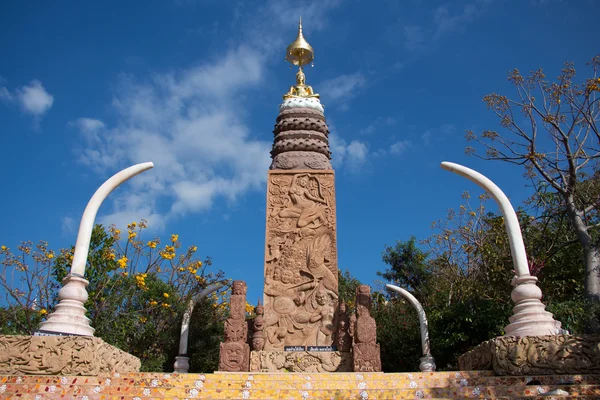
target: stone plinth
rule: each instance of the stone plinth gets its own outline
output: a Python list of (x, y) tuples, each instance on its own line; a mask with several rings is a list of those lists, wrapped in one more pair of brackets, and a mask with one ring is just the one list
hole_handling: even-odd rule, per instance
[(548, 375), (571, 374), (600, 374), (600, 335), (546, 335), (544, 336), (528, 336), (524, 337), (508, 336), (498, 337), (483, 343), (461, 356), (458, 361), (460, 370), (493, 370), (496, 375)]
[(80, 336), (6, 336), (2, 335), (0, 339), (0, 374), (25, 375), (74, 375), (97, 376), (98, 374), (139, 372), (141, 364), (138, 358), (119, 349), (105, 342), (98, 337)]
[(268, 174), (265, 260), (264, 313), (265, 350), (280, 351), (286, 346), (332, 346), (336, 331), (338, 300), (338, 274), (336, 242), (336, 225), (334, 171), (296, 170), (290, 171), (272, 170)]
[(352, 358), (351, 353), (335, 351), (331, 352), (311, 351), (252, 351), (250, 357), (250, 371), (255, 372), (304, 372), (308, 373), (335, 372), (352, 372)]

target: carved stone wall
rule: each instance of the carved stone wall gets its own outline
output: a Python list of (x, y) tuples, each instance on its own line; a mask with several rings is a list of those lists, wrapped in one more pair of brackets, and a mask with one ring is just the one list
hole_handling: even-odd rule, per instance
[(225, 322), (225, 342), (220, 344), (220, 348), (219, 371), (237, 372), (248, 371), (249, 365), (249, 357), (250, 349), (248, 343), (248, 324), (245, 318), (246, 314), (246, 282), (239, 280), (232, 282), (232, 293), (230, 297), (230, 313), (229, 317)]
[(82, 336), (0, 336), (0, 374), (16, 375), (20, 374), (33, 375), (76, 375), (95, 376), (102, 373), (120, 373), (139, 372), (141, 364), (138, 358), (119, 349), (105, 342), (98, 337)]
[(493, 370), (496, 375), (547, 375), (570, 374), (600, 374), (600, 335), (546, 335), (544, 336), (530, 336), (522, 337), (508, 336), (498, 337), (482, 343), (472, 350), (460, 356), (458, 361), (460, 370)]
[(356, 317), (353, 321), (355, 327), (351, 330), (353, 337), (353, 367), (355, 372), (381, 372), (380, 350), (380, 346), (376, 341), (376, 323), (374, 319), (370, 314), (371, 306), (370, 287), (367, 285), (360, 285), (356, 290)]
[(337, 351), (333, 352), (314, 352), (306, 351), (296, 352), (274, 351), (251, 351), (250, 371), (263, 372), (303, 372), (307, 373), (322, 372), (352, 372), (352, 358), (350, 353)]
[(264, 350), (283, 350), (285, 346), (332, 346), (336, 329), (335, 324), (338, 294), (338, 279), (334, 175), (333, 171), (296, 170), (292, 171), (272, 170), (268, 174), (267, 201), (266, 242), (265, 246), (264, 329), (266, 339)]

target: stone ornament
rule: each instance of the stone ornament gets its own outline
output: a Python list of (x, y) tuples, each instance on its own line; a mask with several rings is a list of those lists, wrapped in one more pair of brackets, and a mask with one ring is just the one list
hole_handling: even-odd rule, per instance
[(376, 323), (374, 319), (370, 314), (371, 304), (370, 287), (367, 285), (359, 285), (356, 290), (356, 317), (354, 321), (354, 328), (352, 332), (354, 343), (352, 347), (353, 353), (353, 370), (356, 372), (381, 372), (380, 346), (376, 341)]
[(349, 352), (352, 348), (352, 338), (349, 332), (350, 322), (350, 318), (347, 313), (347, 307), (346, 303), (342, 302), (339, 306), (336, 324), (337, 328), (335, 342), (336, 347), (338, 351)]
[(70, 375), (93, 376), (108, 373), (122, 373), (139, 372), (141, 364), (139, 359), (105, 342), (101, 338), (86, 336), (0, 336), (0, 374), (9, 375)]
[(292, 172), (270, 171), (268, 180), (267, 203), (267, 217), (265, 259), (264, 314), (265, 350), (283, 350), (285, 346), (332, 346), (336, 329), (334, 318), (336, 313), (338, 296), (334, 174), (328, 171), (296, 171)]
[(248, 338), (248, 324), (246, 320), (246, 293), (247, 287), (245, 281), (237, 280), (232, 282), (232, 293), (230, 297), (230, 313), (229, 317), (225, 322), (225, 342), (220, 344), (220, 350), (219, 371), (237, 372), (248, 371), (249, 365), (249, 355), (250, 349), (247, 342)]
[(460, 370), (493, 370), (496, 375), (549, 375), (572, 374), (600, 374), (600, 335), (560, 335), (529, 336), (525, 337), (505, 336), (495, 338), (485, 342), (460, 357), (458, 361)]
[[(292, 107), (296, 103), (300, 104), (300, 100), (304, 103), (310, 99), (289, 99), (282, 106), (274, 128), (274, 141), (271, 156), (273, 160), (270, 169), (274, 170), (281, 169), (285, 170), (296, 169), (331, 170), (332, 168), (330, 161), (331, 155), (328, 139), (329, 131), (322, 109), (314, 107)], [(292, 100), (299, 100), (292, 103), (287, 102)]]
[(280, 112), (292, 108), (309, 108), (314, 109), (324, 114), (324, 107), (318, 98), (308, 98), (297, 97), (285, 99), (283, 103), (279, 107)]
[(496, 202), (503, 215), (511, 249), (511, 254), (517, 275), (513, 279), (512, 283), (514, 287), (511, 296), (514, 303), (513, 314), (509, 319), (510, 323), (505, 329), (505, 336), (538, 336), (564, 333), (559, 322), (554, 320), (552, 313), (545, 310), (545, 305), (541, 302), (542, 291), (536, 284), (537, 280), (535, 276), (530, 275), (524, 244), (518, 218), (510, 202), (501, 189), (485, 176), (471, 169), (458, 164), (447, 162), (442, 162), (441, 167), (466, 178), (483, 188)]
[(336, 351), (334, 352), (318, 352), (300, 351), (296, 352), (274, 351), (251, 351), (250, 371), (255, 372), (298, 372), (311, 373), (334, 372), (352, 372), (352, 359), (350, 353)]
[(264, 308), (259, 301), (255, 309), (255, 313), (256, 315), (253, 321), (252, 346), (252, 351), (258, 351), (263, 350), (266, 340), (266, 335), (264, 331)]

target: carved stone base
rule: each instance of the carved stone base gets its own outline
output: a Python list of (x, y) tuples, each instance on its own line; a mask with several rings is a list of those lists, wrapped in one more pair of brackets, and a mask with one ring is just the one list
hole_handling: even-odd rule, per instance
[(297, 352), (277, 351), (252, 351), (250, 358), (250, 371), (257, 372), (340, 372), (352, 372), (352, 358), (350, 353), (337, 351), (333, 352), (317, 352), (301, 351)]
[(220, 343), (220, 348), (219, 371), (236, 372), (240, 372), (249, 371), (249, 362), (250, 348), (247, 343), (231, 342)]
[(459, 357), (458, 363), (460, 370), (493, 370), (496, 375), (548, 375), (571, 374), (600, 374), (600, 335), (547, 335), (545, 336), (528, 336), (524, 337), (508, 336), (498, 337), (485, 342)]
[(122, 373), (139, 372), (141, 364), (138, 358), (119, 349), (105, 342), (98, 337), (80, 336), (10, 336), (0, 335), (0, 374), (11, 375), (77, 375), (94, 376), (105, 373)]
[(353, 345), (353, 368), (355, 372), (381, 372), (380, 348), (380, 344), (364, 343), (358, 343)]

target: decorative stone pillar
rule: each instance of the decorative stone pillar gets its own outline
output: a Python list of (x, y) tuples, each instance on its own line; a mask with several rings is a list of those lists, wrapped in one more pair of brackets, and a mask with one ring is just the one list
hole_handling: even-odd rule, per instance
[(230, 300), (230, 315), (225, 324), (225, 342), (220, 344), (220, 348), (219, 371), (236, 372), (249, 371), (250, 348), (247, 342), (248, 334), (248, 325), (245, 318), (246, 314), (246, 293), (247, 287), (245, 281), (237, 280), (232, 283), (232, 292)]
[(353, 368), (355, 372), (381, 372), (380, 346), (376, 341), (376, 323), (374, 319), (370, 314), (371, 304), (370, 287), (367, 285), (360, 285), (356, 290), (356, 315), (355, 326), (353, 330), (353, 335), (354, 343), (352, 347), (353, 351)]

